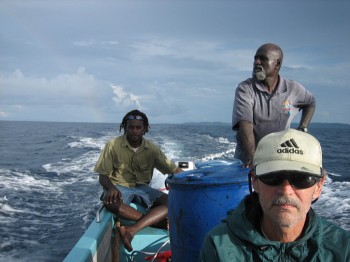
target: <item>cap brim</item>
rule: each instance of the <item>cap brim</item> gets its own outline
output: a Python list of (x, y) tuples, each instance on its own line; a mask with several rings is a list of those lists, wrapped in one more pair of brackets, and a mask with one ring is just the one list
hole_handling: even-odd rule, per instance
[(287, 171), (293, 171), (300, 172), (320, 177), (322, 177), (322, 171), (320, 167), (314, 165), (301, 162), (285, 160), (273, 160), (275, 161), (270, 161), (258, 164), (255, 168), (255, 176), (262, 176), (262, 175), (274, 172)]

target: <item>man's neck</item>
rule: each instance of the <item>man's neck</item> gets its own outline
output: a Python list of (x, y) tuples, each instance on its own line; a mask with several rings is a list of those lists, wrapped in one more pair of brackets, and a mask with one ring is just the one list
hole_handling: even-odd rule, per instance
[(261, 223), (261, 230), (264, 236), (269, 240), (274, 241), (278, 241), (283, 243), (292, 242), (298, 239), (301, 235), (303, 231), (306, 220), (307, 219), (302, 219), (304, 220), (299, 221), (293, 225), (292, 225), (288, 227), (279, 225), (275, 223), (270, 223), (264, 219)]
[(129, 144), (132, 148), (136, 148), (140, 147), (140, 146), (142, 143), (142, 139), (138, 141), (130, 141), (128, 138), (127, 140)]
[(275, 90), (276, 89), (277, 89), (279, 82), (279, 76), (275, 77), (268, 78), (270, 77), (268, 77), (262, 82), (266, 88), (269, 94), (272, 94)]

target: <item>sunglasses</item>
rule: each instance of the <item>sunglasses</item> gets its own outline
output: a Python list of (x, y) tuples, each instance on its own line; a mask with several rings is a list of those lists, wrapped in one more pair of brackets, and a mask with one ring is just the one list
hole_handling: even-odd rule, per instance
[(137, 116), (132, 115), (128, 115), (130, 116), (127, 116), (127, 120), (144, 120), (142, 116), (136, 115)]
[(256, 178), (260, 180), (265, 184), (271, 186), (278, 186), (282, 184), (287, 179), (291, 186), (297, 189), (304, 189), (309, 188), (316, 184), (316, 183), (320, 181), (320, 178), (303, 174), (294, 173), (290, 174), (272, 173), (273, 174), (262, 175), (264, 176), (256, 177)]

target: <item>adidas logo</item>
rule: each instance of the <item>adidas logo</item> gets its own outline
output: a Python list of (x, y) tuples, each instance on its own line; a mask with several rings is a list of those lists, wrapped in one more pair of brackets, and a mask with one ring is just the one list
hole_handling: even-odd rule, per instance
[(279, 148), (277, 151), (277, 153), (293, 153), (303, 155), (303, 151), (301, 150), (297, 144), (294, 139), (291, 139), (286, 141), (280, 145), (283, 148)]

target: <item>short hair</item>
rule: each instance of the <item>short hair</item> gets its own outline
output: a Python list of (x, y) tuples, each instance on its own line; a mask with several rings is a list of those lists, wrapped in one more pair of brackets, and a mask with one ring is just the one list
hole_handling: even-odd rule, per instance
[(262, 45), (258, 48), (258, 50), (262, 48), (262, 49), (271, 51), (277, 53), (277, 56), (279, 57), (275, 58), (280, 60), (280, 65), (282, 65), (283, 59), (283, 51), (281, 47), (276, 44), (272, 43), (266, 43)]
[(121, 130), (124, 130), (124, 134), (126, 133), (126, 129), (127, 121), (128, 116), (141, 116), (143, 120), (143, 124), (145, 128), (144, 134), (148, 132), (150, 128), (148, 119), (146, 115), (142, 112), (136, 109), (129, 112), (123, 117), (122, 122), (120, 125), (119, 132), (121, 132)]

